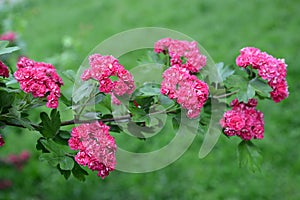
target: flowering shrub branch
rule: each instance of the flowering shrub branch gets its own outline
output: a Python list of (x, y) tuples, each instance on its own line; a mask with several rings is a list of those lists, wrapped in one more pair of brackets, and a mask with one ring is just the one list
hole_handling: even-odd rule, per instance
[[(258, 150), (250, 140), (264, 138), (264, 114), (256, 108), (259, 100), (270, 99), (277, 103), (288, 97), (288, 88), (286, 80), (286, 65), (283, 59), (278, 59), (256, 48), (248, 47), (242, 49), (236, 60), (237, 67), (229, 66), (219, 63), (215, 65), (217, 76), (209, 72), (207, 64), (206, 56), (201, 53), (196, 42), (191, 42), (164, 38), (154, 43), (154, 51), (150, 52), (145, 62), (161, 63), (163, 69), (161, 84), (148, 83), (136, 87), (133, 75), (112, 55), (106, 55), (94, 54), (89, 57), (89, 68), (84, 70), (81, 76), (82, 84), (72, 98), (68, 99), (60, 92), (64, 83), (52, 64), (35, 61), (25, 57), (20, 57), (17, 63), (15, 73), (8, 67), (2, 57), (0, 63), (0, 127), (13, 126), (39, 132), (41, 136), (37, 142), (36, 148), (42, 152), (40, 159), (57, 168), (66, 179), (71, 175), (83, 181), (88, 174), (84, 166), (93, 171), (98, 171), (97, 175), (104, 178), (115, 169), (118, 162), (116, 158), (117, 144), (110, 132), (123, 132), (117, 123), (132, 123), (137, 127), (145, 127), (150, 133), (153, 129), (150, 116), (166, 113), (172, 120), (174, 131), (180, 122), (180, 116), (183, 111), (189, 119), (199, 119), (199, 132), (204, 133), (208, 128), (213, 113), (211, 106), (213, 102), (224, 103), (228, 106), (218, 124), (226, 137), (238, 136), (242, 140), (238, 147), (240, 164), (247, 165), (254, 171), (258, 170), (261, 162), (261, 157)], [(38, 106), (44, 106), (46, 101), (46, 107), (52, 109), (50, 113), (40, 112), (40, 123), (34, 123), (29, 119), (30, 111)], [(74, 110), (74, 119), (61, 122), (61, 112), (58, 111), (59, 103), (63, 103), (68, 108)], [(7, 55), (19, 49), (16, 47), (7, 47), (9, 41), (0, 41), (0, 55)], [(124, 106), (125, 110), (122, 116), (113, 117), (112, 106)], [(87, 106), (100, 105), (96, 112), (86, 112)], [(5, 137), (0, 134), (0, 147), (5, 145)], [(0, 37), (4, 40), (11, 40), (12, 36), (8, 34)], [(144, 133), (138, 132), (135, 137), (145, 139)], [(62, 130), (61, 127), (74, 125), (71, 130)], [(65, 72), (71, 81), (75, 79), (70, 72)], [(165, 110), (156, 110), (155, 105), (162, 105)], [(94, 91), (94, 85), (98, 86), (98, 91)]]

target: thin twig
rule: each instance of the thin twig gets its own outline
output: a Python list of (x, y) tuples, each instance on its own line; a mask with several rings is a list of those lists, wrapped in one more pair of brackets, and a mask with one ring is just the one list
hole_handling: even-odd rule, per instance
[(212, 96), (212, 98), (216, 99), (223, 98), (230, 96), (237, 93), (239, 90), (234, 91), (229, 93), (227, 93), (220, 95), (216, 96)]

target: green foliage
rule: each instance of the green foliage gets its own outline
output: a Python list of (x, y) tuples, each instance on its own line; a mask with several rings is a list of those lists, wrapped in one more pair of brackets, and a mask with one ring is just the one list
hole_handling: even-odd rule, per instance
[(18, 50), (21, 48), (18, 47), (7, 47), (9, 43), (9, 41), (1, 41), (0, 39), (0, 55), (8, 54)]
[(262, 157), (258, 148), (250, 141), (245, 141), (245, 140), (241, 142), (240, 143), (238, 146), (238, 155), (239, 163), (240, 167), (247, 167), (252, 171), (254, 172), (261, 171), (261, 166), (263, 158)]
[(48, 116), (48, 114), (44, 112), (41, 112), (40, 115), (41, 121), (39, 131), (45, 138), (51, 138), (55, 137), (58, 132), (60, 128), (61, 123), (60, 114), (56, 109), (53, 109), (50, 114), (50, 116)]

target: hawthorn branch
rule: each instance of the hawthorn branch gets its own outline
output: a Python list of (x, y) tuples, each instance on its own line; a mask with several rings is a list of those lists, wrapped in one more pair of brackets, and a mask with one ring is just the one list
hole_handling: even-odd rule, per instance
[(131, 120), (132, 115), (129, 114), (124, 116), (112, 118), (100, 119), (83, 120), (74, 120), (76, 119), (61, 122), (61, 126), (66, 126), (75, 124), (79, 124), (90, 123), (97, 121), (102, 122), (115, 122), (127, 120)]

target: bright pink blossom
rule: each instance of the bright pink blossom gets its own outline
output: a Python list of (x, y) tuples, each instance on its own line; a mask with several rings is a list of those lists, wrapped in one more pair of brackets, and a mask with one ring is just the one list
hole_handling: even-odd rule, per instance
[(60, 88), (63, 84), (62, 79), (58, 75), (54, 66), (50, 64), (42, 62), (37, 62), (29, 59), (25, 57), (19, 59), (17, 66), (17, 70), (14, 74), (15, 78), (20, 84), (22, 90), (27, 93), (31, 93), (35, 97), (47, 97), (48, 102), (47, 102), (46, 106), (50, 108), (58, 108), (58, 99), (60, 96)]
[(1, 134), (0, 135), (0, 147), (2, 147), (5, 143), (5, 142)]
[(190, 75), (186, 68), (182, 68), (178, 66), (174, 66), (167, 69), (163, 74), (163, 80), (161, 84), (161, 93), (168, 96), (171, 99), (177, 99), (177, 103), (179, 103), (183, 108), (187, 109), (187, 116), (190, 118), (196, 118), (199, 114), (202, 108), (208, 97), (209, 91), (208, 87), (206, 83), (198, 79), (195, 75)]
[(256, 110), (257, 103), (257, 99), (251, 99), (246, 103), (240, 102), (236, 99), (231, 102), (232, 110), (229, 110), (224, 113), (223, 118), (219, 121), (224, 130), (224, 133), (228, 136), (232, 136), (236, 135), (244, 140), (259, 139), (263, 139), (264, 135), (264, 117), (262, 112)]
[(200, 51), (196, 42), (195, 41), (191, 42), (180, 40), (174, 40), (170, 38), (165, 38), (156, 42), (154, 47), (154, 51), (157, 53), (162, 53), (167, 54), (171, 57), (170, 62), (171, 66), (173, 66), (177, 65), (187, 69), (189, 71), (193, 73), (197, 72), (206, 65), (206, 56), (202, 55)]
[(16, 40), (16, 33), (11, 31), (4, 33), (1, 35), (0, 36), (0, 40), (6, 40), (12, 42)]
[(116, 161), (115, 155), (117, 147), (114, 139), (109, 133), (109, 127), (101, 122), (96, 122), (89, 124), (82, 124), (72, 129), (71, 137), (68, 142), (71, 149), (76, 150), (80, 150), (75, 157), (76, 162), (81, 165), (88, 166), (92, 170), (98, 171), (98, 176), (105, 178), (109, 173), (115, 169)]
[(274, 102), (279, 102), (287, 98), (289, 94), (286, 79), (287, 69), (286, 71), (287, 66), (285, 63), (284, 59), (277, 59), (270, 55), (265, 52), (261, 52), (259, 49), (252, 47), (246, 47), (240, 50), (240, 54), (236, 59), (236, 64), (241, 67), (245, 67), (250, 66), (253, 68), (258, 70), (258, 75), (263, 79), (268, 81), (268, 83), (273, 90), (270, 94)]
[(7, 66), (0, 60), (0, 76), (8, 78), (9, 76), (9, 71)]
[[(99, 91), (107, 94), (109, 93), (114, 95), (121, 96), (125, 94), (132, 94), (135, 89), (134, 80), (132, 74), (127, 70), (119, 63), (117, 59), (112, 56), (103, 56), (99, 54), (94, 54), (89, 57), (89, 62), (91, 67), (85, 70), (81, 76), (82, 80), (85, 81), (89, 79), (96, 79), (99, 83)], [(116, 78), (119, 80), (112, 80), (112, 78)], [(118, 101), (113, 101), (116, 102)]]

